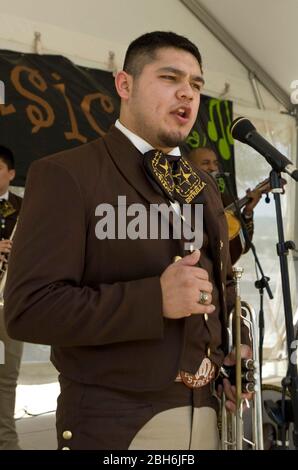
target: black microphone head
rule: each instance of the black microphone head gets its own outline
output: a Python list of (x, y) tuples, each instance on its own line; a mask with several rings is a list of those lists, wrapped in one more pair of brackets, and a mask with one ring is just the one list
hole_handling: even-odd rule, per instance
[(247, 142), (246, 137), (248, 133), (254, 130), (256, 130), (252, 123), (246, 118), (244, 117), (239, 117), (233, 121), (230, 127), (230, 132), (233, 138), (242, 142), (245, 143)]
[(214, 171), (210, 173), (213, 178), (221, 178), (230, 177), (230, 173), (228, 172), (224, 172)]

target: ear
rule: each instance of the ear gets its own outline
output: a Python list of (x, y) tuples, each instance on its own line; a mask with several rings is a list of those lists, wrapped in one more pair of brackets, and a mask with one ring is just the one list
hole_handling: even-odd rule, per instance
[(10, 169), (12, 170), (9, 170), (9, 181), (11, 182), (15, 177), (16, 173), (14, 169)]
[(125, 72), (126, 71), (121, 71), (116, 74), (115, 81), (116, 91), (117, 89), (118, 94), (122, 99), (127, 100), (129, 97), (131, 93), (133, 80), (132, 76)]

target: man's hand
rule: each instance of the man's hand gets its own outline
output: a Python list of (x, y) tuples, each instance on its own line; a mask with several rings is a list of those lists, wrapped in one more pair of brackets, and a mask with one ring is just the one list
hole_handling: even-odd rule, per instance
[(255, 207), (258, 203), (260, 200), (262, 195), (262, 191), (256, 189), (252, 191), (249, 188), (246, 192), (247, 195), (250, 199), (246, 205), (245, 204), (244, 213), (248, 216), (252, 216), (252, 213)]
[(0, 253), (2, 254), (6, 253), (10, 253), (12, 246), (12, 241), (10, 240), (1, 240), (0, 243)]
[(6, 263), (7, 261), (7, 259), (5, 255), (10, 253), (12, 246), (12, 241), (10, 240), (1, 240), (0, 243), (0, 262)]
[[(236, 387), (232, 385), (228, 379), (223, 379), (223, 383), (224, 391), (226, 398), (226, 409), (231, 412), (235, 413), (236, 409)], [(241, 358), (246, 359), (252, 358), (252, 351), (250, 347), (246, 345), (241, 345)], [(234, 350), (224, 358), (224, 365), (235, 365), (236, 361), (235, 354), (235, 350)], [(241, 398), (251, 400), (253, 395), (252, 393), (242, 393)], [(221, 390), (218, 391), (220, 396), (222, 392), (222, 387), (220, 386)], [(245, 404), (244, 407), (245, 410)]]
[[(212, 300), (212, 294), (213, 286), (209, 281), (209, 277), (207, 271), (196, 266), (200, 258), (200, 251), (196, 250), (191, 254), (172, 264), (164, 271), (160, 278), (163, 301), (163, 314), (165, 318), (177, 319), (189, 316), (193, 314), (210, 314), (215, 311), (215, 306), (211, 304)], [(199, 304), (200, 291), (205, 291), (208, 295), (208, 299), (204, 305)]]

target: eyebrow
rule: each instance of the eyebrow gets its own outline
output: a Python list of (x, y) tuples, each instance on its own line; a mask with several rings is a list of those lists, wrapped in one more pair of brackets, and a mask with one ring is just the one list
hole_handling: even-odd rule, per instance
[[(186, 76), (187, 74), (181, 70), (174, 67), (173, 67), (167, 66), (169, 67), (163, 67), (157, 70), (157, 72), (166, 72), (173, 73), (180, 76)], [(203, 77), (199, 75), (192, 75), (191, 78), (192, 80), (205, 84), (205, 81)]]

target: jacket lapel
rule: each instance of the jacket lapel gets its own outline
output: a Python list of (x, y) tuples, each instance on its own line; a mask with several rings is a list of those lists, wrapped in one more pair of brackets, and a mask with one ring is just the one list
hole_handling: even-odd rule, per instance
[(103, 138), (109, 154), (120, 172), (123, 176), (135, 189), (138, 193), (150, 203), (155, 204), (160, 204), (166, 202), (162, 195), (156, 192), (148, 180), (143, 167), (143, 156), (123, 133), (114, 126), (113, 125), (109, 132)]

